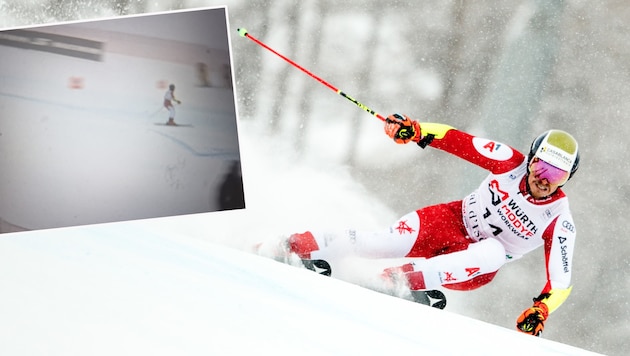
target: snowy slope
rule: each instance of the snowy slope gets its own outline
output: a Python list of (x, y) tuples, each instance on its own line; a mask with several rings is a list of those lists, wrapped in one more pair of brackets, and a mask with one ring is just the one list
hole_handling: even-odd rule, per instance
[(248, 209), (243, 210), (8, 234), (0, 236), (0, 354), (41, 355), (213, 354), (230, 355), (255, 353), (287, 355), (409, 354), (413, 353), (485, 355), (523, 354), (546, 355), (586, 355), (591, 353), (551, 341), (532, 337), (455, 314), (453, 307), (442, 311), (381, 294), (344, 282), (278, 263), (243, 251), (251, 243), (273, 234), (285, 233), (324, 220), (332, 227), (363, 222), (361, 226), (382, 225), (390, 221), (391, 214), (376, 202), (340, 168), (306, 157), (298, 163), (289, 154), (272, 155), (278, 147), (259, 138), (263, 135), (249, 123), (241, 126)]
[[(336, 280), (329, 279), (241, 252), (253, 243), (269, 236), (303, 230), (313, 226), (383, 228), (397, 217), (351, 178), (347, 168), (318, 156), (316, 152), (336, 150), (344, 142), (322, 142), (305, 157), (297, 157), (282, 137), (266, 137), (263, 130), (248, 122), (240, 124), (248, 210), (4, 235), (0, 235), (0, 354), (40, 355), (110, 354), (250, 354), (393, 354), (401, 353), (578, 355), (591, 353), (457, 315), (457, 295), (449, 294), (449, 309), (439, 311), (376, 293)], [(163, 91), (142, 99), (134, 110), (120, 106), (118, 114), (142, 117), (136, 124), (126, 119), (123, 127), (143, 133), (142, 147), (168, 147), (166, 154), (158, 157), (171, 160), (167, 167), (182, 167), (180, 156), (207, 151), (198, 137), (165, 136), (152, 123), (156, 117), (163, 119), (164, 111), (155, 113), (154, 104), (146, 101), (161, 97)], [(32, 199), (40, 204), (46, 198), (50, 210), (38, 215), (52, 218), (62, 205), (55, 205), (82, 177), (74, 174), (58, 191), (42, 190), (36, 182), (24, 182), (23, 189), (33, 192)], [(61, 130), (51, 113), (41, 114), (38, 106), (28, 102), (33, 118), (18, 123), (39, 133)], [(108, 171), (101, 177), (114, 177), (113, 182), (124, 182), (131, 156), (122, 161), (88, 160), (94, 170)], [(119, 123), (109, 120), (111, 112), (101, 108), (104, 114), (88, 124), (99, 126), (99, 139), (119, 135), (116, 148), (129, 153), (121, 142)], [(173, 176), (145, 169), (146, 176), (137, 176), (149, 191), (163, 191), (164, 179)], [(169, 195), (170, 199), (210, 201), (211, 197), (183, 195), (180, 191)], [(371, 149), (385, 140), (371, 140), (371, 135), (383, 137), (381, 130), (365, 133)], [(62, 107), (55, 115), (79, 123), (81, 115), (68, 115)], [(80, 157), (64, 156), (71, 165), (87, 164)], [(125, 197), (108, 205), (117, 208), (130, 200)], [(42, 163), (20, 161), (22, 167), (35, 167)], [(58, 72), (64, 86), (70, 73)], [(186, 176), (197, 179), (208, 175), (204, 172)], [(182, 107), (182, 117), (195, 116)], [(164, 209), (166, 204), (155, 203), (151, 208)], [(25, 98), (9, 98), (11, 105)], [(195, 92), (182, 92), (189, 99)], [(139, 141), (121, 140), (136, 145)]]
[[(551, 341), (533, 337), (457, 315), (377, 293), (337, 280), (285, 265), (244, 252), (181, 235), (159, 232), (154, 221), (132, 222), (11, 234), (0, 238), (0, 353), (4, 355), (172, 355), (220, 354), (225, 355), (261, 354), (332, 355), (366, 354), (371, 355), (393, 354), (486, 355), (522, 354), (533, 355), (586, 355), (591, 353)], [(181, 217), (168, 220), (170, 224), (184, 224), (196, 217)]]

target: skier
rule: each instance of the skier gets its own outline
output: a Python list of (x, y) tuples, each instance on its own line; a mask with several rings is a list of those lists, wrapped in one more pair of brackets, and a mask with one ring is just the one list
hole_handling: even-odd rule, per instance
[(169, 84), (169, 90), (165, 93), (163, 105), (169, 112), (169, 118), (166, 124), (172, 126), (177, 126), (174, 120), (175, 118), (175, 108), (172, 102), (176, 102), (181, 105), (181, 101), (177, 99), (174, 94), (175, 88), (174, 84)]
[(305, 260), (323, 260), (349, 255), (373, 258), (393, 259), (394, 263), (383, 269), (379, 268), (380, 278), (393, 283), (402, 280), (411, 291), (431, 290), (442, 287), (455, 290), (473, 290), (490, 282), (501, 266), (543, 245), (546, 261), (547, 281), (539, 296), (517, 319), (516, 330), (538, 336), (543, 331), (545, 319), (567, 299), (571, 291), (572, 257), (575, 243), (576, 231), (570, 211), (567, 197), (561, 188), (578, 169), (579, 157), (577, 141), (569, 134), (560, 130), (549, 130), (534, 139), (527, 156), (500, 142), (474, 136), (444, 124), (432, 123), (420, 123), (400, 114), (392, 114), (385, 119), (385, 133), (400, 145), (414, 142), (423, 148), (430, 146), (450, 153), (485, 169), (490, 172), (477, 189), (461, 200), (425, 207), (405, 215), (384, 231), (367, 233), (350, 229), (340, 234), (312, 230), (291, 235), (286, 242), (288, 250)]

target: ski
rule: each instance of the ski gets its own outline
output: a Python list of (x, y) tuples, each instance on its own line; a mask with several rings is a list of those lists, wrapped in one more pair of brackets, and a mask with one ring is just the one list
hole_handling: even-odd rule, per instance
[[(446, 297), (444, 293), (438, 290), (427, 290), (423, 291), (411, 291), (412, 301), (425, 305), (439, 309), (445, 309), (447, 302)], [(319, 274), (326, 276), (332, 276), (332, 270), (330, 265), (327, 261), (320, 259), (301, 259), (301, 263), (308, 269)]]
[(444, 309), (447, 303), (445, 294), (438, 290), (427, 290), (423, 291), (411, 291), (412, 298), (415, 302), (436, 308), (440, 309)]
[(301, 261), (305, 268), (306, 268), (319, 274), (326, 276), (332, 276), (332, 270), (330, 265), (327, 261), (319, 259), (312, 260), (310, 259), (302, 259)]
[(159, 126), (176, 127), (193, 127), (193, 125), (191, 124), (174, 124), (160, 123), (156, 123), (154, 124)]
[[(276, 261), (297, 267), (303, 267), (309, 270), (324, 276), (331, 277), (332, 273), (331, 265), (326, 260), (320, 259), (300, 259), (297, 255), (293, 254), (288, 251), (288, 246), (284, 241), (280, 241), (265, 248), (261, 252), (262, 243), (258, 243), (252, 247), (253, 252), (264, 257), (270, 258)], [(427, 290), (425, 291), (411, 291), (412, 301), (425, 305), (439, 309), (444, 309), (447, 303), (445, 294), (438, 290)]]

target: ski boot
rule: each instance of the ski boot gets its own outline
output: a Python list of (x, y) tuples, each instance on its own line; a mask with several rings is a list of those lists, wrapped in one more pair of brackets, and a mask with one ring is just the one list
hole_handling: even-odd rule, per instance
[(260, 255), (270, 258), (283, 263), (298, 267), (303, 267), (320, 274), (327, 276), (331, 276), (332, 272), (330, 265), (327, 261), (320, 259), (311, 259), (311, 252), (319, 249), (318, 245), (313, 236), (309, 231), (301, 234), (293, 234), (286, 238), (283, 237), (279, 239), (265, 242), (255, 246), (255, 252)]

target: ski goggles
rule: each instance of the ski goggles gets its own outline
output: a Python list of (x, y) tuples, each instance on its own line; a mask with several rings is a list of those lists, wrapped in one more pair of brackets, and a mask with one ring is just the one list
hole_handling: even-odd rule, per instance
[(549, 184), (556, 185), (562, 185), (566, 183), (570, 176), (570, 172), (565, 171), (554, 166), (542, 160), (537, 157), (534, 157), (531, 162), (529, 166), (529, 172), (537, 178), (542, 179), (546, 179)]

